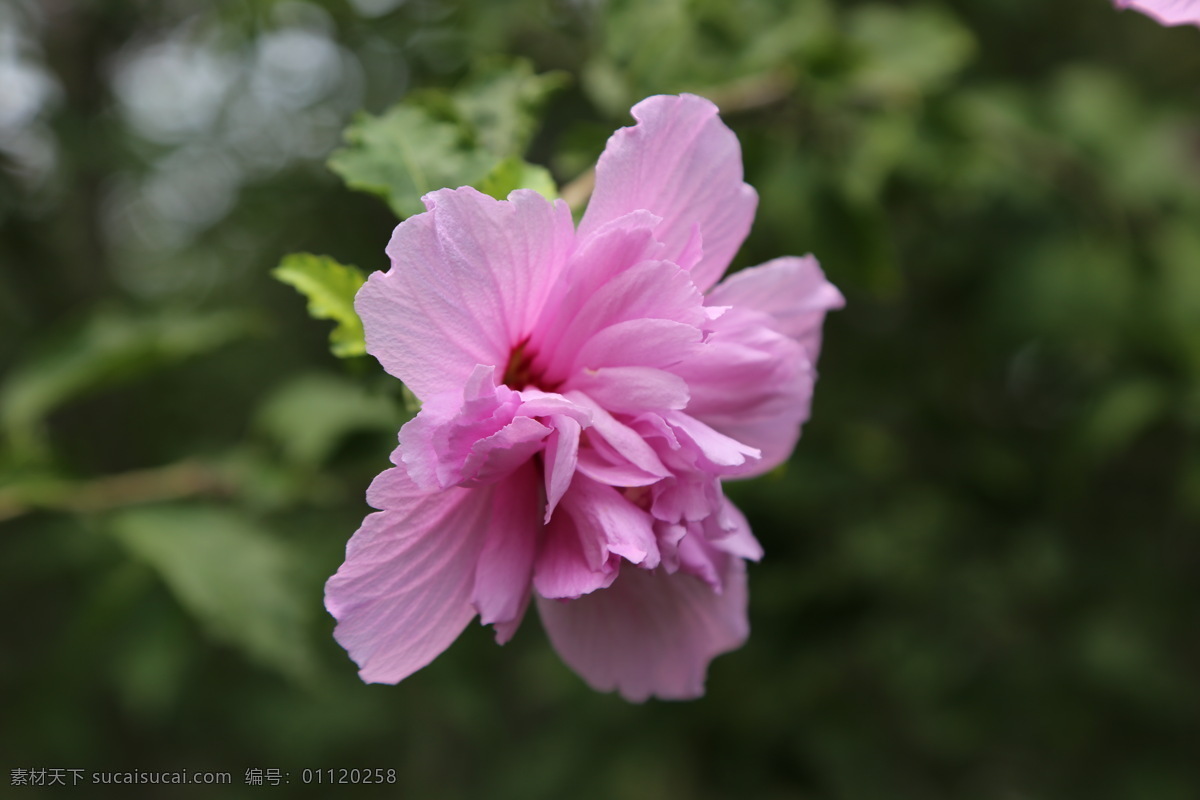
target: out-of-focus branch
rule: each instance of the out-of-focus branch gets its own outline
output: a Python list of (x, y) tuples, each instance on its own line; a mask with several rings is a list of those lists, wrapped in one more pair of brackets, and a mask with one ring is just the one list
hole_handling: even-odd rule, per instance
[(725, 114), (744, 112), (757, 109), (783, 101), (792, 94), (796, 86), (795, 74), (789, 70), (781, 69), (750, 76), (697, 92), (712, 101)]
[(578, 212), (585, 206), (594, 188), (595, 182), (595, 167), (590, 167), (563, 187), (560, 192), (560, 196), (567, 204), (573, 212)]
[(162, 467), (134, 471), (82, 481), (52, 481), (0, 489), (0, 522), (38, 510), (46, 510), (79, 513), (92, 513), (146, 503), (209, 495), (229, 495), (233, 489), (227, 477), (212, 467), (190, 460)]

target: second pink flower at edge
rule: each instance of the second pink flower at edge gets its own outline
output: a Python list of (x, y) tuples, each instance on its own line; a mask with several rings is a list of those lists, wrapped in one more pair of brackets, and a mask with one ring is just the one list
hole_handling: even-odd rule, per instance
[(1200, 25), (1200, 0), (1114, 0), (1114, 5), (1119, 9), (1131, 8), (1145, 14), (1164, 26), (1175, 26), (1189, 24)]

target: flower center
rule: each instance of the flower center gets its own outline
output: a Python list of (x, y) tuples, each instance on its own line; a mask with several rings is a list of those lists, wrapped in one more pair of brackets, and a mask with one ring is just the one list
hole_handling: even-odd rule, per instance
[(527, 338), (514, 347), (507, 363), (503, 378), (503, 384), (510, 388), (518, 391), (531, 386), (547, 392), (557, 391), (558, 383), (549, 384), (545, 382), (542, 375), (532, 366), (537, 353), (528, 350), (529, 339)]

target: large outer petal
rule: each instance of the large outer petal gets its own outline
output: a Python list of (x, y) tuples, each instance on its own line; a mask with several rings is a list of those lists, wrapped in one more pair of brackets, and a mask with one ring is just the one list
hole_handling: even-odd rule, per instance
[(430, 662), (450, 645), (477, 612), (471, 601), (476, 582), (476, 568), (485, 535), (492, 525), (504, 525), (506, 520), (493, 518), (495, 492), (505, 490), (505, 483), (478, 489), (452, 489), (429, 492), (415, 487), (404, 468), (392, 468), (379, 475), (368, 490), (368, 502), (386, 510), (368, 515), (347, 545), (346, 561), (326, 584), (325, 607), (338, 621), (333, 635), (360, 667), (360, 675), (365, 682), (396, 683)]
[(759, 450), (761, 457), (724, 473), (750, 477), (768, 471), (787, 459), (798, 440), (801, 424), (808, 418), (815, 375), (803, 347), (796, 341), (774, 330), (765, 315), (738, 309), (730, 309), (714, 322), (704, 349), (697, 356), (674, 369), (687, 381), (691, 398), (686, 413), (732, 439)]
[(540, 537), (541, 525), (540, 476), (532, 460), (516, 470), (495, 492), (491, 511), (495, 518), (487, 530), (477, 567), (472, 601), (479, 612), (482, 624), (498, 623), (497, 630), (501, 624), (518, 621), (528, 602), (534, 561)]
[(1200, 26), (1200, 0), (1116, 0), (1115, 5), (1119, 8), (1131, 8), (1140, 11), (1154, 19), (1162, 25), (1171, 26), (1187, 24), (1194, 24)]
[(613, 219), (643, 208), (661, 218), (654, 236), (667, 246), (661, 257), (686, 266), (688, 251), (695, 248), (694, 236), (698, 230), (704, 254), (691, 270), (694, 282), (703, 291), (721, 276), (749, 232), (757, 204), (757, 194), (744, 182), (740, 146), (735, 134), (720, 120), (716, 106), (704, 98), (686, 94), (678, 96), (653, 96), (637, 104), (631, 111), (638, 124), (618, 130), (610, 139), (596, 167), (596, 187), (580, 225), (580, 236), (585, 238)]
[(785, 257), (737, 273), (713, 289), (706, 298), (709, 306), (731, 306), (711, 324), (705, 350), (674, 370), (687, 381), (691, 395), (687, 413), (727, 436), (761, 450), (762, 457), (737, 473), (746, 477), (764, 473), (788, 458), (808, 417), (816, 374), (814, 367), (821, 345), (821, 331), (826, 312), (844, 305), (843, 295), (824, 278), (817, 261), (809, 255), (803, 258)]
[(570, 601), (536, 599), (545, 630), (561, 657), (594, 688), (601, 691), (618, 690), (628, 701), (641, 702), (653, 695), (663, 699), (687, 699), (702, 696), (708, 663), (717, 655), (738, 648), (748, 635), (746, 576), (743, 560), (726, 556), (722, 578), (724, 591), (717, 595), (705, 581), (683, 572), (668, 574), (662, 569), (646, 570), (624, 565), (617, 580), (607, 588)]
[(801, 343), (808, 354), (809, 361), (815, 365), (819, 356), (825, 312), (843, 307), (845, 303), (843, 296), (825, 277), (817, 260), (811, 254), (803, 257), (781, 257), (758, 266), (742, 270), (728, 277), (708, 293), (707, 302), (710, 306), (727, 306), (764, 312), (775, 320), (775, 329)]
[(561, 200), (552, 205), (535, 192), (523, 190), (512, 193), (508, 201), (497, 201), (468, 187), (434, 192), (424, 198), (429, 211), (404, 220), (395, 230), (386, 251), (393, 262), (389, 271), (373, 273), (356, 296), (355, 307), (363, 321), (368, 350), (390, 373), (403, 380), (421, 400), (435, 393), (461, 390), (476, 365), (492, 365), (502, 372), (513, 347), (527, 336), (573, 247), (574, 235), (569, 209)]

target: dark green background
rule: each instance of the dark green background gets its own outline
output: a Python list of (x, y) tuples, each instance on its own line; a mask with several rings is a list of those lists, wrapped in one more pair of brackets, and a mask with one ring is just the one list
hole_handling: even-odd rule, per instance
[[(908, 798), (1188, 800), (1200, 796), (1200, 94), (1200, 29), (1167, 29), (1103, 0), (965, 0), (921, 3), (530, 0), (526, 2), (202, 2), (5, 0), (0, 80), (16, 80), (41, 102), (0, 131), (0, 565), (5, 613), (0, 661), (0, 795), (35, 796), (8, 784), (12, 768), (231, 771), (226, 797), (325, 796), (329, 790), (298, 785), (302, 768), (395, 768), (394, 796), (414, 798)], [(761, 193), (760, 215), (735, 267), (813, 251), (849, 302), (829, 319), (813, 416), (786, 472), (728, 487), (768, 551), (750, 571), (752, 637), (742, 650), (715, 660), (702, 701), (637, 705), (591, 691), (555, 657), (533, 616), (503, 649), (474, 624), (440, 660), (397, 687), (363, 685), (332, 636), (320, 589), (364, 513), (364, 487), (383, 466), (404, 413), (398, 385), (368, 359), (338, 361), (298, 295), (268, 275), (285, 252), (312, 251), (375, 270), (395, 219), (382, 201), (346, 190), (322, 163), (356, 107), (379, 113), (413, 89), (453, 87), (488, 57), (516, 54), (571, 78), (546, 104), (528, 158), (567, 182), (592, 163), (633, 102), (653, 92), (699, 91), (717, 98), (744, 146), (747, 178)], [(247, 767), (290, 771), (288, 788), (242, 786)], [(158, 798), (162, 789), (80, 787), (63, 792)], [(214, 789), (182, 787), (167, 796), (216, 796)]]

